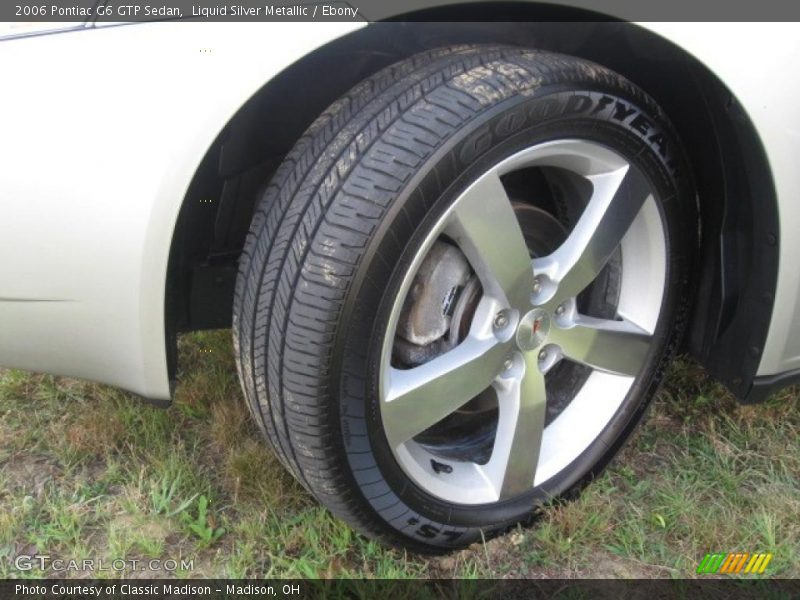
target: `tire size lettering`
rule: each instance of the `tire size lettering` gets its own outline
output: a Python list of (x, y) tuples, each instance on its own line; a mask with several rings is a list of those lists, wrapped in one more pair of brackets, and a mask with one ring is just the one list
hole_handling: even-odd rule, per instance
[[(463, 531), (451, 530), (443, 530), (430, 524), (423, 524), (415, 530), (415, 534), (426, 539), (433, 539), (437, 537), (444, 537), (448, 542), (453, 543), (463, 535)], [(408, 519), (408, 524), (415, 525), (420, 521), (415, 518)]]

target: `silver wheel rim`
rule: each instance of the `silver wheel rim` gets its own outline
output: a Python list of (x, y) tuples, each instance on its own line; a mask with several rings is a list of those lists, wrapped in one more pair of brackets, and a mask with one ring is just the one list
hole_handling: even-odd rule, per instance
[[(484, 504), (509, 499), (542, 485), (563, 471), (597, 439), (619, 409), (646, 360), (660, 314), (666, 277), (666, 239), (661, 216), (648, 181), (639, 170), (610, 148), (585, 140), (560, 140), (535, 145), (505, 159), (479, 177), (453, 203), (425, 239), (404, 278), (392, 309), (382, 348), (379, 387), (381, 417), (387, 440), (400, 467), (415, 483), (431, 495), (456, 504)], [(454, 348), (418, 367), (399, 369), (391, 365), (392, 346), (400, 313), (418, 268), (437, 239), (444, 234), (456, 243), (468, 260), (484, 289), (465, 339)], [(531, 259), (509, 198), (499, 177), (527, 167), (557, 167), (591, 182), (591, 193), (585, 208), (563, 244), (548, 256)], [(413, 439), (491, 386), (496, 394), (498, 414), (493, 447), (488, 462), (449, 461), (447, 473), (434, 468), (437, 457)], [(622, 256), (622, 271), (616, 320), (606, 320), (579, 314), (575, 298), (594, 281), (618, 248)], [(575, 361), (593, 369), (587, 380), (558, 417), (545, 427), (546, 396), (544, 377), (561, 360)]]

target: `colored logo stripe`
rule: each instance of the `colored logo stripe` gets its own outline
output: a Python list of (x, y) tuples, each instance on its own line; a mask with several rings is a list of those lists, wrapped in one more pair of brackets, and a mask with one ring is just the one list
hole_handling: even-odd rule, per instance
[(707, 553), (697, 568), (697, 574), (710, 574), (719, 573), (736, 574), (740, 573), (751, 574), (763, 574), (766, 568), (773, 556), (771, 553), (757, 553), (753, 554), (747, 553)]
[(762, 554), (754, 555), (750, 562), (745, 569), (745, 573), (763, 573), (773, 556), (770, 552), (766, 554)]

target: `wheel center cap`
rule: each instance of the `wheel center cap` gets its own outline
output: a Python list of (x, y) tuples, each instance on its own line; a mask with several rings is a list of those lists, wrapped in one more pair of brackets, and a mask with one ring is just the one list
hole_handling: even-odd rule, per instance
[(517, 345), (521, 351), (527, 351), (533, 350), (542, 344), (548, 335), (550, 327), (550, 317), (543, 309), (534, 309), (523, 316), (517, 329), (516, 337)]

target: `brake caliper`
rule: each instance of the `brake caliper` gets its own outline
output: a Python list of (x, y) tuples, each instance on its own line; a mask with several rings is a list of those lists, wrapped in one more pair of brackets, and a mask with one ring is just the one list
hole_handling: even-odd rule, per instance
[(451, 332), (451, 328), (460, 329), (460, 323), (453, 320), (454, 314), (461, 315), (464, 311), (458, 310), (465, 299), (463, 295), (465, 288), (475, 288), (469, 283), (474, 279), (468, 260), (457, 247), (442, 241), (437, 241), (423, 261), (415, 277), (399, 318), (394, 349), (396, 357), (407, 366), (415, 366), (428, 361), (455, 346), (458, 341), (457, 331)]

